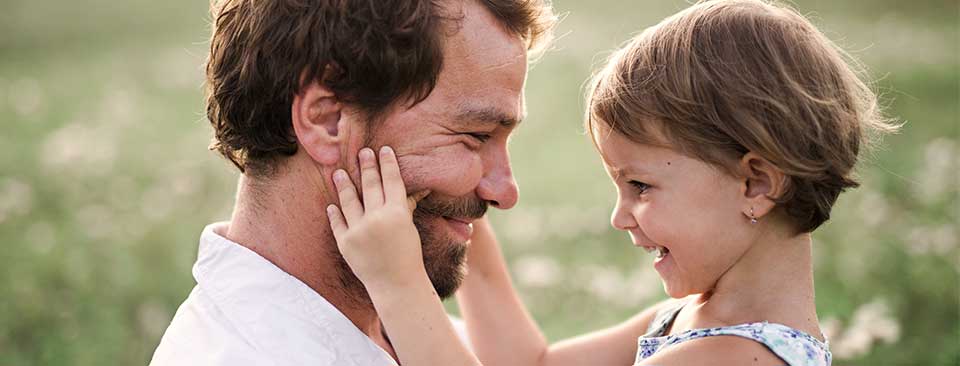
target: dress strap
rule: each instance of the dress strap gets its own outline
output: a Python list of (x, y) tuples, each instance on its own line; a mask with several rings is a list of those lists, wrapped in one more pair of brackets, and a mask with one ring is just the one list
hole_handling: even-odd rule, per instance
[(665, 335), (667, 331), (671, 326), (686, 302), (682, 301), (677, 301), (669, 306), (665, 306), (656, 313), (655, 317), (648, 327), (647, 332), (643, 337), (660, 337)]

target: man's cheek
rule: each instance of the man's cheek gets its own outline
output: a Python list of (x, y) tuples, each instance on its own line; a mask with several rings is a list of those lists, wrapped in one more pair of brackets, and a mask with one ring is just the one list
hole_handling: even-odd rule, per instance
[(406, 189), (410, 193), (425, 189), (429, 189), (435, 175), (438, 172), (430, 167), (435, 164), (434, 159), (427, 156), (410, 154), (403, 156), (398, 156), (398, 161), (401, 173)]
[(399, 158), (402, 175), (408, 192), (413, 192), (424, 189), (428, 189), (445, 195), (457, 197), (467, 195), (475, 190), (482, 176), (482, 168), (479, 159), (475, 159), (468, 155), (458, 154), (436, 154), (438, 155), (421, 156), (415, 155)]

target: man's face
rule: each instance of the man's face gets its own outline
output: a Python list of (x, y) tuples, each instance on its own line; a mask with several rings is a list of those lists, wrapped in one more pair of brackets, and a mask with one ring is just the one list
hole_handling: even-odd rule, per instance
[(486, 9), (473, 2), (464, 2), (463, 19), (459, 31), (449, 37), (445, 46), (444, 65), (435, 88), (428, 98), (411, 108), (398, 107), (371, 131), (368, 141), (373, 148), (388, 144), (396, 150), (408, 192), (430, 190), (430, 194), (420, 202), (414, 216), (423, 244), (424, 262), (428, 273), (441, 298), (451, 295), (459, 285), (463, 276), (466, 245), (473, 229), (467, 224), (483, 215), (489, 204), (504, 210), (514, 206), (518, 198), (517, 186), (511, 171), (507, 148), (508, 137), (524, 114), (523, 89), (527, 67), (525, 44), (518, 38), (504, 31)]

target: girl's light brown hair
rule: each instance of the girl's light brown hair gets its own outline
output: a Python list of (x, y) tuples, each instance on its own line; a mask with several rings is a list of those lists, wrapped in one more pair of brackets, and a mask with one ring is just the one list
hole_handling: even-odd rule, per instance
[(830, 211), (840, 192), (859, 185), (852, 173), (861, 150), (876, 137), (899, 128), (882, 116), (876, 96), (860, 78), (862, 68), (792, 8), (758, 0), (717, 0), (701, 2), (644, 31), (612, 56), (606, 67), (596, 74), (589, 89), (586, 128), (592, 134), (598, 123), (638, 143), (665, 145), (736, 175), (735, 163), (747, 152), (757, 153), (778, 167), (788, 178), (787, 191), (777, 202), (801, 232), (810, 232), (829, 219)]

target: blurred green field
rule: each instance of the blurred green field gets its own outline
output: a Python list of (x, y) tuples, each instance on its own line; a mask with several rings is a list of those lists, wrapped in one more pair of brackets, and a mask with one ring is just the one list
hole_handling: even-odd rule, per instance
[[(233, 167), (206, 149), (211, 133), (202, 115), (202, 66), (208, 29), (207, 1), (89, 0), (70, 2), (5, 0), (0, 21), (0, 365), (145, 365), (176, 309), (194, 283), (190, 273), (199, 232), (207, 223), (229, 218), (236, 177)], [(852, 1), (798, 0), (796, 5), (834, 39), (866, 63), (892, 116), (907, 122), (902, 133), (888, 138), (860, 169), (865, 186), (840, 198), (832, 220), (815, 235), (817, 304), (838, 365), (960, 365), (960, 166), (960, 5), (954, 0), (923, 1), (865, 0)], [(555, 47), (531, 70), (527, 90), (529, 116), (512, 143), (511, 151), (522, 198), (516, 209), (491, 215), (526, 303), (552, 341), (616, 323), (665, 296), (645, 254), (607, 224), (615, 194), (580, 126), (583, 81), (610, 51), (638, 31), (687, 5), (686, 1), (557, 1), (554, 6), (565, 15)]]

